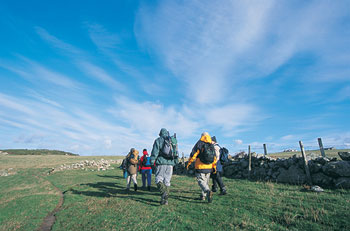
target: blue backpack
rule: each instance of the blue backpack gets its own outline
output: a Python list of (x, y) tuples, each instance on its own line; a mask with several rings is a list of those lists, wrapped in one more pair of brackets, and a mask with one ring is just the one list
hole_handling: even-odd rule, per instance
[(145, 156), (143, 159), (142, 166), (147, 167), (151, 167), (151, 158), (149, 156)]
[(221, 164), (223, 164), (229, 162), (229, 158), (228, 157), (229, 152), (225, 147), (221, 147), (223, 148), (220, 148), (220, 160)]

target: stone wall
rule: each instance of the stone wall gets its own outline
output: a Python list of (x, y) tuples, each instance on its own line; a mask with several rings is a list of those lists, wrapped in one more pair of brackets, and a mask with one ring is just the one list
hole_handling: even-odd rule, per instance
[[(304, 169), (304, 161), (302, 157), (295, 156), (285, 159), (278, 158), (276, 159), (262, 156), (252, 155), (252, 169), (250, 175), (248, 169), (249, 161), (248, 154), (238, 159), (230, 161), (224, 165), (224, 176), (229, 178), (242, 179), (247, 179), (276, 182), (280, 183), (299, 184), (306, 184), (306, 175)], [(314, 158), (308, 157), (308, 163), (312, 179), (313, 185), (318, 185), (327, 188), (350, 188), (350, 159), (342, 158), (346, 160), (338, 160), (335, 158), (331, 159), (324, 157), (316, 157)], [(178, 174), (183, 174), (194, 175), (194, 162), (190, 167), (188, 171), (185, 170), (183, 166), (175, 166), (174, 172)]]
[(122, 160), (106, 160), (102, 159), (100, 160), (87, 160), (81, 161), (77, 163), (69, 164), (64, 164), (52, 169), (48, 172), (48, 174), (52, 174), (52, 173), (60, 171), (77, 169), (95, 171), (104, 171), (109, 169), (113, 169), (115, 168), (111, 167), (111, 164), (121, 164)]

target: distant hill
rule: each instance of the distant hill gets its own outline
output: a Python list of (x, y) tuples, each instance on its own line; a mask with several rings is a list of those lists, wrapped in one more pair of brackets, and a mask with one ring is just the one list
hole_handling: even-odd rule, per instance
[(28, 149), (7, 149), (3, 150), (0, 150), (2, 153), (6, 153), (10, 155), (63, 155), (76, 156), (80, 156), (77, 154), (73, 154), (73, 153), (56, 150), (40, 149), (36, 149), (32, 150)]

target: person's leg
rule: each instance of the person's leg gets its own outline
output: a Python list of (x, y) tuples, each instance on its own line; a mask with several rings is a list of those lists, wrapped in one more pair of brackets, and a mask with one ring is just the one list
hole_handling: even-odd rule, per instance
[(164, 183), (165, 167), (167, 165), (158, 165), (156, 169), (156, 175), (155, 179), (157, 186), (157, 187), (161, 194), (161, 200), (160, 204), (165, 206), (167, 197), (166, 191), (166, 187)]
[(201, 191), (202, 189), (201, 196), (203, 198), (205, 198), (208, 191), (210, 191), (208, 184), (208, 179), (206, 178), (206, 174), (202, 173), (200, 173), (196, 172), (195, 175), (196, 173), (196, 177), (199, 187), (200, 185)]
[(137, 189), (137, 174), (133, 174), (131, 177), (134, 184), (134, 191), (137, 191), (138, 187)]
[(217, 175), (217, 179), (220, 189), (222, 195), (225, 195), (226, 193), (226, 188), (222, 180), (222, 172), (218, 172)]
[(147, 178), (147, 182), (148, 190), (150, 190), (151, 184), (151, 173), (152, 175), (151, 170), (146, 170)]
[(212, 175), (212, 179), (213, 183), (212, 187), (212, 191), (215, 192), (217, 191), (217, 173), (213, 174)]
[(142, 188), (145, 188), (146, 186), (146, 171), (148, 170), (141, 170), (142, 178)]
[(164, 203), (167, 204), (168, 204), (168, 199), (170, 192), (170, 184), (173, 172), (173, 166), (171, 165), (167, 165), (163, 167), (165, 168), (164, 175), (164, 179), (163, 181), (165, 186), (165, 190)]
[(129, 190), (130, 188), (131, 178), (130, 174), (127, 174), (126, 181), (127, 184), (126, 189)]
[(210, 178), (211, 173), (205, 173), (204, 176), (204, 184), (206, 184), (206, 188), (208, 189), (206, 192), (207, 199), (210, 204), (212, 202), (212, 198), (213, 194), (211, 190), (210, 192), (209, 186)]

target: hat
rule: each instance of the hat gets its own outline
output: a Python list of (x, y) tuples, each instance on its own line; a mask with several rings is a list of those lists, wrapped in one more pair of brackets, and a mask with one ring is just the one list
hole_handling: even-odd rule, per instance
[(200, 135), (203, 136), (209, 135), (209, 133), (208, 132), (204, 132)]
[(211, 137), (212, 141), (215, 141), (213, 142), (217, 143), (216, 136), (212, 136), (214, 137)]

